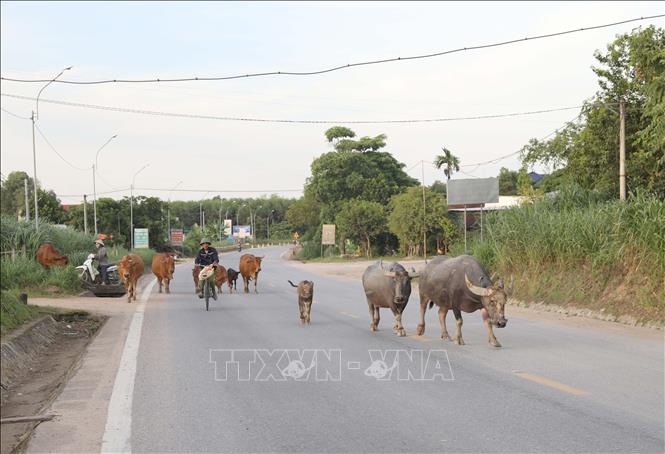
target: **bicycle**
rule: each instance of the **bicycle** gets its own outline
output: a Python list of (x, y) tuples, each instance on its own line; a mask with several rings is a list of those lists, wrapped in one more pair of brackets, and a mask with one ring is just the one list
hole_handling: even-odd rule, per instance
[[(213, 296), (213, 299), (217, 299), (214, 293), (215, 291), (211, 286), (209, 275), (203, 272), (209, 267), (211, 267), (211, 264), (203, 269), (199, 275), (199, 279), (203, 279), (203, 295), (205, 302), (206, 307), (206, 311), (209, 311), (209, 301), (211, 296)], [(214, 268), (212, 268), (211, 272), (215, 273)]]

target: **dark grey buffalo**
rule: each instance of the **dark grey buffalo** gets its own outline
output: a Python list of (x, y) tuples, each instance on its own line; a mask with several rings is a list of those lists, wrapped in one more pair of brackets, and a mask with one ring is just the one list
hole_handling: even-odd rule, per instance
[(404, 267), (398, 263), (383, 264), (382, 262), (377, 262), (366, 269), (362, 277), (362, 281), (368, 304), (371, 321), (370, 330), (376, 332), (380, 319), (379, 308), (389, 308), (395, 317), (394, 332), (401, 337), (406, 335), (401, 320), (402, 313), (407, 305), (411, 292), (411, 279), (417, 277), (414, 270), (411, 275)]
[[(492, 325), (501, 328), (506, 327), (507, 321), (504, 315), (504, 307), (508, 297), (502, 279), (493, 282), (476, 258), (466, 255), (453, 258), (445, 256), (436, 258), (429, 262), (421, 273), (419, 286), (420, 300), (420, 322), (417, 328), (418, 335), (422, 335), (425, 330), (425, 312), (428, 303), (432, 307), (435, 303), (439, 308), (439, 319), (441, 326), (441, 339), (450, 340), (445, 321), (448, 310), (452, 309), (456, 319), (457, 330), (453, 340), (456, 344), (464, 345), (461, 330), (463, 322), (461, 312), (471, 313), (480, 310), (489, 336), (489, 343), (496, 347), (502, 347), (494, 335)], [(508, 292), (512, 293), (512, 281)]]

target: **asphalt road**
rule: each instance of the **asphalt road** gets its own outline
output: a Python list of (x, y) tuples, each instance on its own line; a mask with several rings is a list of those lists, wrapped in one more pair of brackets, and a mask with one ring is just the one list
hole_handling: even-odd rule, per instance
[[(136, 371), (131, 428), (132, 451), (141, 452), (664, 452), (664, 357), (663, 342), (603, 333), (553, 323), (513, 318), (507, 308), (508, 327), (494, 332), (504, 348), (489, 347), (479, 314), (466, 314), (463, 332), (467, 346), (460, 347), (440, 340), (436, 311), (428, 311), (425, 337), (415, 336), (418, 310), (417, 292), (413, 293), (403, 319), (409, 337), (399, 338), (392, 333), (393, 319), (389, 311), (382, 309), (380, 331), (371, 334), (367, 306), (360, 283), (307, 274), (278, 259), (283, 249), (268, 248), (259, 279), (259, 294), (228, 294), (227, 287), (208, 313), (194, 294), (190, 266), (178, 266), (170, 295), (152, 295), (146, 307)], [(295, 291), (285, 280), (312, 279), (315, 284), (311, 326), (299, 325)], [(223, 254), (220, 263), (237, 269), (239, 253)], [(454, 317), (449, 317), (448, 330), (454, 333)], [(231, 354), (238, 363), (226, 366)]]

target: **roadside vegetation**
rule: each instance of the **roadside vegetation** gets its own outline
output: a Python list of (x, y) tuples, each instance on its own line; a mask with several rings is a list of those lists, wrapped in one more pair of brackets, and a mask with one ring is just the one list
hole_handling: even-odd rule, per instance
[[(27, 293), (32, 296), (43, 295), (67, 295), (77, 293), (81, 290), (78, 274), (75, 267), (83, 263), (88, 254), (94, 251), (94, 237), (70, 228), (62, 228), (46, 222), (42, 222), (38, 231), (31, 222), (19, 221), (4, 214), (0, 219), (1, 224), (0, 243), (2, 254), (0, 265), (0, 285), (3, 290)], [(40, 245), (45, 243), (52, 243), (57, 250), (69, 258), (69, 265), (62, 267), (53, 267), (47, 271), (35, 259), (35, 255)], [(110, 260), (116, 262), (129, 252), (124, 247), (108, 245)], [(148, 270), (155, 251), (148, 249), (138, 249), (133, 251), (145, 261)]]

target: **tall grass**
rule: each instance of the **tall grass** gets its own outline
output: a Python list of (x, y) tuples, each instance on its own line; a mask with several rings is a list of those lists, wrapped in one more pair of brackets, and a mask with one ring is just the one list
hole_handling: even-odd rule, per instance
[[(484, 242), (475, 237), (469, 242), (469, 250), (490, 270), (521, 277), (522, 285), (516, 288), (518, 296), (558, 303), (572, 303), (595, 306), (665, 321), (665, 201), (642, 194), (634, 194), (625, 201), (603, 201), (595, 194), (585, 192), (574, 186), (562, 190), (556, 197), (539, 199), (535, 202), (489, 215), (486, 219)], [(458, 244), (453, 252), (460, 252)]]
[[(47, 223), (41, 223), (38, 232), (31, 222), (19, 221), (6, 215), (1, 217), (0, 247), (3, 253), (0, 265), (0, 285), (2, 289), (10, 289), (40, 293), (56, 290), (61, 293), (74, 293), (81, 289), (75, 266), (82, 264), (88, 255), (94, 251), (94, 237), (69, 228), (59, 228)], [(35, 261), (35, 254), (40, 245), (45, 243), (52, 243), (59, 252), (69, 257), (69, 265), (64, 267), (55, 267), (49, 270), (45, 269)], [(144, 260), (146, 271), (150, 269), (152, 258), (155, 253), (152, 249), (139, 249), (134, 252)], [(116, 262), (129, 252), (121, 247), (108, 247), (110, 260)]]

